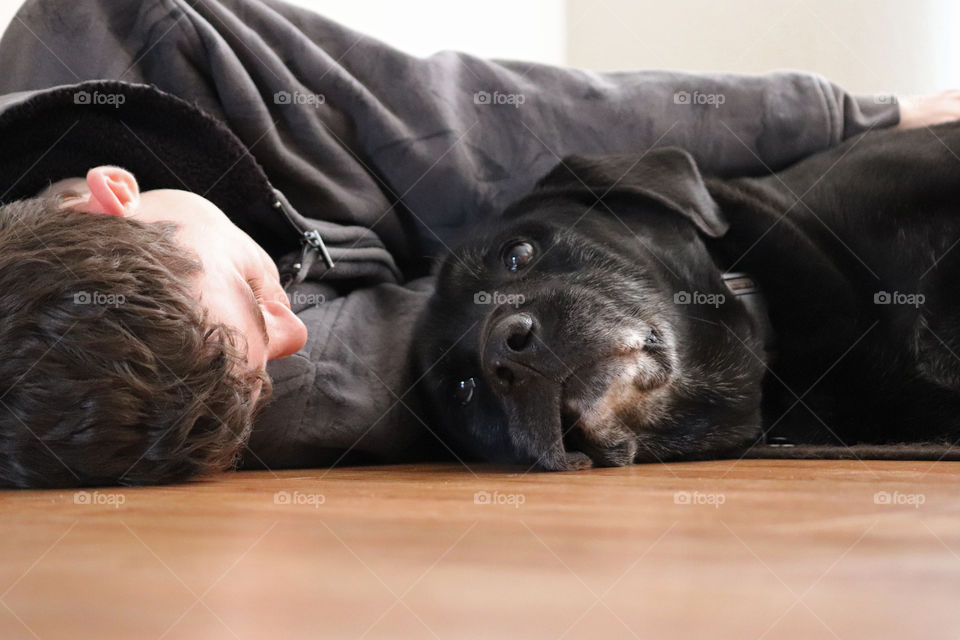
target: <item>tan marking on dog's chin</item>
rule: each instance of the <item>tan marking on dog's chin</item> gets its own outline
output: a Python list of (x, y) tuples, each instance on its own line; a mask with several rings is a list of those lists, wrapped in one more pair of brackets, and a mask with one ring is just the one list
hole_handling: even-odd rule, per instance
[(618, 416), (628, 411), (632, 416), (643, 416), (643, 424), (634, 426), (644, 426), (655, 423), (662, 415), (667, 406), (669, 383), (654, 389), (642, 390), (637, 387), (637, 379), (644, 374), (642, 368), (651, 364), (649, 360), (641, 354), (632, 354), (632, 359), (624, 364), (622, 370), (612, 378), (603, 396), (598, 400), (586, 403), (579, 399), (571, 399), (566, 402), (567, 408), (579, 414), (578, 427), (594, 439), (602, 439), (611, 432), (622, 432), (628, 428)]

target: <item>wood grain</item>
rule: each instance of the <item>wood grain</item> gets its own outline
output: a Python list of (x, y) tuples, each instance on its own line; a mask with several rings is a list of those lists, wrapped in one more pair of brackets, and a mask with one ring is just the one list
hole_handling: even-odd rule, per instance
[(227, 474), (207, 482), (172, 487), (95, 491), (3, 492), (0, 547), (0, 638), (372, 638), (959, 638), (960, 629), (960, 463), (746, 460), (643, 466), (548, 475), (479, 465), (431, 465)]

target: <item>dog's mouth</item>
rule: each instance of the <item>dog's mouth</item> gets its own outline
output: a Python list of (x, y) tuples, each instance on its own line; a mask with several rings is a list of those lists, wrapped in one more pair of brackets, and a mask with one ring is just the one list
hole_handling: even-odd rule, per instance
[[(637, 347), (618, 351), (592, 361), (572, 371), (560, 387), (560, 422), (562, 446), (565, 453), (564, 464), (568, 464), (571, 454), (578, 452), (587, 456), (593, 466), (624, 466), (632, 463), (637, 449), (636, 432), (654, 420), (663, 407), (663, 390), (671, 379), (671, 372), (664, 359), (646, 349)], [(550, 468), (548, 460), (543, 466)]]

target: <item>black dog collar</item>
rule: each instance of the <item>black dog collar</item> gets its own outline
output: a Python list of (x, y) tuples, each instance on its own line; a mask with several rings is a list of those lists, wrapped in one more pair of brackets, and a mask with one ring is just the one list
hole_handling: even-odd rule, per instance
[[(766, 363), (770, 362), (774, 354), (775, 344), (775, 335), (764, 297), (758, 284), (749, 274), (738, 272), (729, 272), (721, 275), (730, 292), (743, 303), (755, 325), (761, 333), (766, 357)], [(762, 444), (768, 447), (782, 448), (795, 446), (788, 438), (772, 436), (766, 429), (762, 434)]]

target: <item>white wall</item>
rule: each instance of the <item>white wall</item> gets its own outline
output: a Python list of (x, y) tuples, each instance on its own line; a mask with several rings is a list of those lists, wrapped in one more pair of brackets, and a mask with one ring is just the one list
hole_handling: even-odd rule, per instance
[(21, 4), (20, 0), (0, 0), (0, 24), (4, 30), (13, 17), (17, 9)]
[[(418, 55), (427, 55), (443, 49), (454, 49), (486, 57), (514, 58), (562, 65), (565, 59), (565, 0), (485, 0), (470, 2), (451, 0), (293, 0), (292, 4), (303, 6), (319, 12), (348, 26), (383, 40), (399, 48)], [(4, 28), (13, 17), (22, 0), (0, 0), (0, 28)], [(87, 0), (58, 0), (64, 2), (83, 2)]]
[(416, 55), (428, 55), (442, 49), (454, 49), (485, 57), (509, 58), (557, 64), (565, 62), (565, 0), (293, 0), (293, 4), (310, 8), (344, 24)]
[[(851, 91), (891, 91), (903, 94), (933, 91), (960, 85), (960, 0), (438, 0), (293, 0), (298, 4), (320, 11), (341, 22), (420, 56), (445, 48), (462, 50), (481, 56), (515, 58), (603, 70), (646, 68), (762, 72), (783, 67), (818, 71)], [(7, 24), (20, 0), (0, 0), (0, 25)]]
[(851, 91), (888, 91), (907, 94), (960, 86), (960, 48), (956, 44), (960, 27), (960, 2), (951, 0), (568, 0), (568, 63), (586, 68), (609, 70), (639, 68), (730, 71), (756, 73), (782, 68), (817, 71)]

